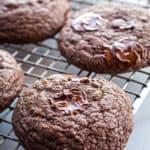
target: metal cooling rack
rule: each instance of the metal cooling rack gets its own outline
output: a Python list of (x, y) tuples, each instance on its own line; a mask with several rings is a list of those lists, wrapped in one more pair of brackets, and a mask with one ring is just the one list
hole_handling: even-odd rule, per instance
[[(57, 35), (40, 43), (36, 44), (20, 45), (8, 44), (0, 45), (0, 48), (7, 50), (12, 54), (21, 65), (25, 72), (25, 80), (24, 89), (30, 85), (37, 80), (47, 76), (51, 74), (58, 73), (65, 73), (83, 75), (92, 77), (96, 77), (101, 76), (117, 84), (126, 91), (132, 100), (133, 108), (134, 113), (136, 113), (149, 91), (150, 87), (150, 67), (145, 68), (137, 71), (123, 74), (119, 74), (115, 76), (99, 74), (92, 73), (90, 72), (84, 71), (72, 65), (67, 63), (66, 59), (61, 56), (57, 46), (57, 39), (59, 35), (58, 33)], [(13, 131), (11, 121), (13, 110), (16, 104), (17, 99), (11, 104), (12, 105), (0, 114), (0, 150), (24, 150), (22, 146), (19, 143)], [(71, 6), (73, 10), (86, 7), (90, 5), (96, 4), (98, 2), (107, 1), (105, 0), (71, 0)], [(132, 4), (133, 3), (137, 5), (141, 5), (146, 8), (149, 9), (150, 4), (149, 4), (148, 0), (132, 0)], [(118, 2), (122, 2), (131, 3), (131, 0), (115, 0)]]

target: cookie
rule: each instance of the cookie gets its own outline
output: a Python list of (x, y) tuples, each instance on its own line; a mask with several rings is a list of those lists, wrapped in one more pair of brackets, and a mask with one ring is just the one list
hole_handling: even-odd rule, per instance
[(62, 30), (59, 41), (59, 46), (62, 53), (68, 60), (71, 63), (83, 69), (91, 72), (102, 73), (113, 73), (111, 74), (121, 73), (138, 69), (145, 66), (150, 65), (150, 42), (150, 31), (149, 33), (150, 25), (150, 10), (125, 4), (113, 3), (102, 3), (99, 5), (95, 6), (78, 11), (74, 13), (70, 13), (68, 16), (68, 20)]
[(131, 105), (130, 100), (126, 94), (120, 88), (113, 84), (101, 78), (96, 78), (94, 79), (85, 77), (81, 77), (70, 75), (66, 75), (56, 74), (37, 82), (27, 89), (21, 96), (14, 111), (13, 118), (13, 125), (15, 132), (19, 139), (22, 145), (28, 150), (98, 150), (121, 150), (125, 147), (133, 127), (133, 117)]
[(10, 105), (10, 104), (19, 93), (21, 91), (23, 84), (23, 77), (24, 79), (23, 71), (20, 67), (15, 60), (12, 55), (5, 51), (1, 50), (0, 51), (0, 112), (4, 110), (4, 109)]
[(69, 9), (69, 5), (67, 0), (16, 0), (5, 0), (0, 2), (0, 42), (4, 42), (23, 43), (28, 43), (40, 41), (53, 35), (61, 28), (64, 23), (66, 16), (67, 13)]

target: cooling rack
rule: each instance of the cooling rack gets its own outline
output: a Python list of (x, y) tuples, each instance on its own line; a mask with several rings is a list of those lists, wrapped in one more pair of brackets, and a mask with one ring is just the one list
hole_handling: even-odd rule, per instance
[[(101, 76), (108, 80), (113, 82), (120, 86), (124, 91), (128, 93), (132, 101), (134, 114), (137, 112), (145, 98), (150, 90), (150, 67), (144, 68), (136, 71), (123, 74), (118, 74), (114, 76), (110, 75), (98, 74), (92, 72), (88, 72), (80, 69), (70, 64), (68, 64), (65, 58), (61, 56), (57, 46), (57, 41), (59, 33), (52, 38), (51, 38), (36, 44), (20, 45), (10, 44), (6, 44), (0, 45), (0, 48), (7, 50), (15, 57), (22, 67), (25, 73), (25, 81), (24, 88), (26, 88), (37, 80), (55, 73), (64, 73), (75, 74), (93, 77), (97, 77)], [(19, 144), (18, 140), (13, 131), (11, 119), (12, 119), (13, 110), (17, 101), (17, 97), (9, 108), (0, 113), (0, 150), (24, 150), (22, 146)], [(84, 8), (97, 3), (107, 1), (105, 0), (70, 0), (71, 6), (73, 10)], [(129, 3), (133, 3), (133, 5), (141, 5), (148, 10), (150, 5), (148, 0), (115, 0), (116, 2), (125, 3), (123, 2)], [(111, 0), (109, 1), (115, 1)]]

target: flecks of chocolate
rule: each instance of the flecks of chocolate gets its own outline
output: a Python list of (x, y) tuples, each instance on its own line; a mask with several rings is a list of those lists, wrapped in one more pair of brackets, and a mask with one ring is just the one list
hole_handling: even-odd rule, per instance
[(99, 28), (102, 24), (103, 19), (102, 18), (99, 14), (94, 13), (90, 12), (92, 13), (88, 13), (84, 14), (73, 20), (72, 24), (72, 28), (76, 31), (83, 31), (81, 32), (86, 31), (95, 31), (99, 29)]

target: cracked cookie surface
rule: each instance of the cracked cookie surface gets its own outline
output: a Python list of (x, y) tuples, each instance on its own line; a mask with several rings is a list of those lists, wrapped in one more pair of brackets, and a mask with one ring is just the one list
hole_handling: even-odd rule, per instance
[(53, 35), (61, 28), (64, 23), (66, 16), (67, 13), (69, 9), (69, 5), (67, 0), (5, 0), (0, 2), (0, 42), (4, 42), (23, 43), (28, 43), (40, 41)]
[(130, 71), (144, 67), (150, 65), (150, 51), (149, 53), (150, 45), (150, 35), (149, 31), (150, 25), (150, 10), (125, 4), (113, 3), (100, 3), (100, 5), (95, 6), (80, 10), (80, 11), (69, 13), (67, 21), (61, 32), (59, 40), (59, 46), (62, 53), (67, 59), (71, 63), (83, 69), (91, 72), (104, 73), (112, 73), (112, 74), (125, 72)]
[(4, 110), (7, 106), (8, 107), (15, 97), (18, 95), (22, 88), (23, 84), (24, 77), (23, 72), (23, 71), (20, 67), (15, 60), (12, 55), (5, 51), (1, 50), (0, 51), (0, 111)]
[(36, 82), (25, 91), (24, 91), (19, 100), (15, 109), (13, 116), (13, 125), (15, 132), (19, 139), (21, 143), (26, 149), (31, 150), (78, 150), (121, 150), (125, 147), (129, 137), (132, 131), (133, 125), (133, 117), (131, 105), (130, 100), (126, 94), (120, 88), (113, 84), (101, 78), (97, 78), (93, 79), (91, 78), (68, 75), (55, 74)]

